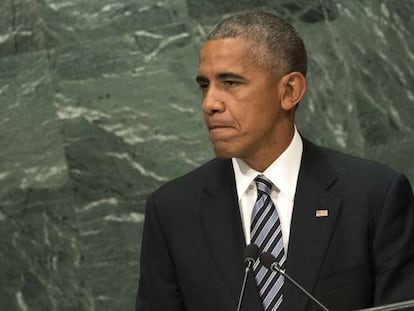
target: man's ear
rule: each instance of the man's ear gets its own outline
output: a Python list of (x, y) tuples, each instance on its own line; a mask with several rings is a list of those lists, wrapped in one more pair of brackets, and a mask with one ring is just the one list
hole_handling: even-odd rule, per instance
[(282, 109), (286, 110), (290, 110), (294, 108), (299, 102), (302, 98), (306, 90), (306, 80), (303, 74), (299, 72), (292, 72), (283, 76), (280, 81), (281, 99), (281, 105)]

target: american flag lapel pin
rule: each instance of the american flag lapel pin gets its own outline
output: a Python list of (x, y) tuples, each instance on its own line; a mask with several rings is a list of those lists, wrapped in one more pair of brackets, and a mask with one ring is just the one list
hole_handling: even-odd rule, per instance
[(328, 217), (328, 210), (326, 209), (322, 209), (324, 210), (316, 210), (316, 214), (314, 215), (318, 218), (323, 217)]

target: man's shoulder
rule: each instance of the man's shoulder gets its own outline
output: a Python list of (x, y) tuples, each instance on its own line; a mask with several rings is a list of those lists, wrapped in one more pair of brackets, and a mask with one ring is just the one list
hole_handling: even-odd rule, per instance
[(154, 193), (155, 194), (161, 195), (170, 193), (174, 195), (180, 193), (184, 191), (191, 191), (201, 187), (208, 182), (211, 178), (220, 178), (220, 174), (227, 174), (232, 172), (232, 166), (231, 159), (226, 159), (214, 158), (203, 164), (189, 172), (181, 176), (171, 180), (166, 183), (157, 189)]
[(400, 173), (387, 165), (374, 160), (368, 159), (341, 151), (325, 147), (315, 145), (312, 142), (306, 141), (304, 150), (306, 150), (305, 155), (325, 163), (331, 167), (337, 174), (342, 176), (345, 175), (352, 176), (355, 178), (367, 176), (371, 179), (376, 178), (393, 178)]

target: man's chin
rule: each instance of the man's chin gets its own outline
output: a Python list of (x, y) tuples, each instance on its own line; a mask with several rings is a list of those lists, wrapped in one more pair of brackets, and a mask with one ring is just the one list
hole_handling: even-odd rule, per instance
[(215, 154), (218, 158), (226, 159), (228, 158), (237, 157), (237, 156), (234, 151), (232, 151), (222, 147), (213, 145), (213, 150)]

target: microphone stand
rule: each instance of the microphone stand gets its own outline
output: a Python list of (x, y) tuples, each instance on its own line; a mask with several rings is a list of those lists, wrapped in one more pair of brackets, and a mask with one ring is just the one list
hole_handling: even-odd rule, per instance
[(271, 264), (271, 270), (272, 270), (281, 274), (286, 278), (298, 288), (308, 297), (312, 300), (318, 305), (325, 311), (329, 311), (324, 305), (315, 298), (305, 289), (292, 278), (287, 274), (285, 272), (280, 266), (277, 262), (275, 262)]
[(283, 276), (289, 281), (298, 289), (309, 298), (318, 305), (321, 309), (325, 311), (329, 311), (326, 307), (313, 296), (305, 289), (299, 284), (282, 269), (280, 265), (272, 254), (268, 252), (265, 252), (260, 255), (260, 259), (263, 265), (269, 269), (274, 272), (280, 273)]
[(251, 262), (249, 262), (245, 269), (244, 277), (240, 293), (239, 298), (238, 306), (237, 307), (237, 311), (239, 311), (241, 310), (241, 306), (242, 302), (247, 281), (248, 273), (251, 268)]
[(246, 286), (249, 270), (252, 270), (252, 268), (259, 256), (259, 249), (257, 245), (253, 244), (248, 244), (250, 245), (247, 245), (244, 251), (243, 258), (245, 265), (245, 269), (243, 282), (240, 293), (239, 300), (237, 308), (237, 311), (240, 311), (243, 298)]

